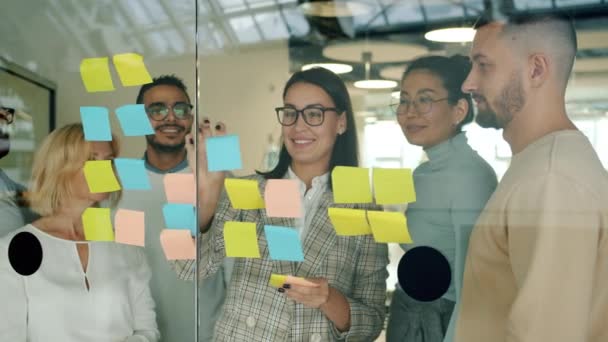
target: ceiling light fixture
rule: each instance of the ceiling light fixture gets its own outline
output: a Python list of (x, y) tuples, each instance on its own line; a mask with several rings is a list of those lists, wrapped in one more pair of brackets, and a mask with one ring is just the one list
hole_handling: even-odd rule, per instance
[(349, 17), (361, 15), (371, 12), (372, 7), (368, 4), (362, 2), (351, 0), (299, 0), (298, 8), (306, 15), (310, 16), (325, 17)]
[(319, 67), (327, 69), (335, 73), (336, 74), (343, 74), (351, 72), (354, 69), (351, 65), (339, 63), (310, 63), (312, 64), (307, 64), (302, 66), (301, 69), (302, 71), (317, 67)]
[(476, 31), (472, 28), (447, 28), (429, 31), (424, 35), (425, 39), (431, 41), (449, 43), (458, 43), (469, 42), (473, 41), (474, 36)]
[(390, 89), (395, 87), (399, 84), (396, 81), (380, 79), (370, 79), (371, 60), (372, 56), (371, 52), (363, 52), (362, 57), (365, 67), (365, 79), (352, 83), (356, 88), (365, 89)]

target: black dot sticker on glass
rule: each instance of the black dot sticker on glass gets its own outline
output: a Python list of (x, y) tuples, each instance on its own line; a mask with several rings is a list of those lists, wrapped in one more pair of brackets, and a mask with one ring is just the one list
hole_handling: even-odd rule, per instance
[(403, 290), (411, 297), (419, 301), (427, 302), (435, 300), (444, 295), (450, 286), (452, 276), (450, 266), (448, 261), (442, 253), (432, 247), (424, 246), (418, 246), (407, 251), (400, 260), (398, 267), (398, 277), (399, 283)]
[(43, 252), (42, 247), (38, 239), (32, 234), (28, 232), (22, 232), (15, 235), (9, 244), (8, 253), (9, 262), (14, 270), (21, 275), (25, 276), (29, 276), (35, 273), (41, 265), (43, 257)]

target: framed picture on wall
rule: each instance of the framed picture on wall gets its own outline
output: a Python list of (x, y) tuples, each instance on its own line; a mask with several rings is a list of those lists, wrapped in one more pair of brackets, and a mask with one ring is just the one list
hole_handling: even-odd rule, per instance
[(54, 83), (41, 77), (30, 71), (0, 57), (0, 106), (14, 110), (14, 120), (12, 124), (1, 128), (8, 134), (10, 143), (10, 153), (0, 160), (0, 168), (12, 179), (25, 185), (30, 178), (33, 156), (34, 152), (40, 144), (43, 138), (49, 134), (55, 127), (55, 109), (56, 87)]

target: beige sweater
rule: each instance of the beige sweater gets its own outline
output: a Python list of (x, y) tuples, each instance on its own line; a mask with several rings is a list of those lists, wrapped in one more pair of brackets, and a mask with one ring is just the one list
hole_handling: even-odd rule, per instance
[(462, 342), (546, 342), (608, 342), (608, 176), (591, 145), (582, 133), (573, 130), (552, 133), (538, 140), (513, 157), (512, 164), (482, 213), (472, 233), (466, 262), (460, 312), (455, 341)]

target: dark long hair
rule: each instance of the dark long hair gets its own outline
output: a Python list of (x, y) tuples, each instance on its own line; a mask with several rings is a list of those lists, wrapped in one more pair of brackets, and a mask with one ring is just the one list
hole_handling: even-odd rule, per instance
[(441, 81), (448, 93), (448, 103), (453, 106), (461, 99), (465, 99), (468, 105), (468, 110), (464, 119), (457, 125), (456, 132), (460, 132), (463, 126), (473, 121), (474, 117), (474, 111), (471, 96), (462, 92), (461, 87), (468, 75), (472, 66), (468, 57), (456, 54), (450, 57), (438, 56), (427, 56), (416, 59), (409, 64), (402, 78), (402, 82), (409, 74), (415, 70), (420, 70), (427, 71), (438, 77)]
[[(346, 129), (343, 134), (338, 135), (334, 144), (330, 160), (329, 169), (330, 174), (335, 166), (358, 166), (358, 148), (357, 133), (351, 101), (346, 87), (343, 81), (334, 73), (326, 69), (320, 68), (313, 68), (305, 71), (299, 71), (293, 74), (286, 84), (283, 91), (283, 99), (291, 86), (297, 83), (306, 83), (318, 86), (324, 90), (333, 101), (337, 108), (346, 115)], [(287, 150), (283, 141), (280, 151), (278, 162), (274, 169), (267, 172), (255, 171), (267, 179), (278, 179), (283, 178), (291, 163), (292, 159)], [(328, 184), (331, 189), (331, 176)]]

